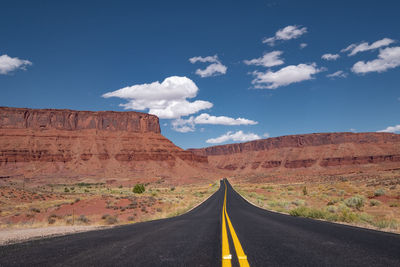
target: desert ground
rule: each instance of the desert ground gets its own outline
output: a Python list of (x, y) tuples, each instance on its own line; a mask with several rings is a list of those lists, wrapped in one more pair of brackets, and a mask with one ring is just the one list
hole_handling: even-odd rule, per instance
[[(82, 182), (71, 184), (56, 184), (34, 185), (22, 182), (13, 182), (3, 183), (0, 187), (0, 243), (4, 243), (43, 236), (91, 230), (101, 227), (134, 223), (176, 216), (186, 212), (202, 202), (218, 189), (219, 185), (213, 181), (192, 185), (166, 185), (160, 180), (153, 183), (139, 183), (130, 185), (114, 183), (92, 183)], [(143, 185), (145, 192), (134, 191), (135, 185)], [(27, 229), (36, 229), (36, 231), (27, 231)]]
[(251, 203), (261, 208), (292, 215), (346, 224), (379, 230), (400, 233), (400, 170), (394, 170), (389, 172), (377, 173), (373, 175), (343, 175), (332, 177), (313, 177), (312, 181), (304, 182), (289, 182), (285, 181), (263, 182), (264, 177), (232, 177), (230, 180), (234, 188)]

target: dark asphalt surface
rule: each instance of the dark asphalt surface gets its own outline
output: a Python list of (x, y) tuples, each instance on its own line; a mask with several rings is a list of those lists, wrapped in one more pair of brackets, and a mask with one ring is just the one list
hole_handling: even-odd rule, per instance
[[(33, 241), (0, 247), (0, 266), (221, 266), (221, 216), (224, 193), (224, 183), (220, 189), (204, 203), (188, 213), (173, 218), (77, 234)], [(251, 266), (400, 266), (400, 235), (392, 234), (284, 215), (265, 211), (250, 204), (234, 191), (228, 182), (227, 211)], [(231, 243), (231, 251), (234, 256), (234, 248)], [(238, 261), (232, 260), (234, 265)]]

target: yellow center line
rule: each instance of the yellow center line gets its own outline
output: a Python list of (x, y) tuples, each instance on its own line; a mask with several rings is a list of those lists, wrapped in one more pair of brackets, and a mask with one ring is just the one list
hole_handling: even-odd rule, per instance
[[(231, 266), (231, 256), (229, 252), (229, 246), (226, 227), (225, 216), (228, 223), (229, 229), (231, 234), (235, 249), (238, 260), (241, 267), (248, 267), (250, 266), (248, 262), (246, 254), (245, 254), (243, 249), (237, 236), (233, 226), (226, 210), (226, 204), (227, 186), (225, 181), (224, 179), (225, 188), (225, 192), (223, 208), (222, 217), (222, 266)], [(229, 259), (225, 259), (224, 257), (227, 257), (228, 253), (229, 255)]]
[(223, 206), (222, 217), (222, 266), (225, 267), (231, 267), (231, 261), (232, 255), (231, 257), (229, 246), (226, 223), (225, 216), (226, 196), (226, 190), (225, 188), (225, 193)]

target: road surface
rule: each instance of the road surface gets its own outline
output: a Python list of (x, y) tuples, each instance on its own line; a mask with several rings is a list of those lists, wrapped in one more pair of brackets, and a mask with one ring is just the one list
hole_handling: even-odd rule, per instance
[(89, 232), (33, 241), (0, 247), (0, 266), (223, 266), (251, 266), (400, 266), (400, 235), (381, 232), (280, 214), (267, 211), (256, 207), (250, 204), (234, 191), (228, 181), (222, 181), (219, 190), (200, 206), (185, 214), (177, 217)]

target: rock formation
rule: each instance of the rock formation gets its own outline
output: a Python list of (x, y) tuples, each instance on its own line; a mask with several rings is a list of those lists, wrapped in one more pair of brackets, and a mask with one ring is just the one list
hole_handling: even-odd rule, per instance
[(294, 174), (336, 174), (356, 172), (371, 169), (400, 169), (400, 135), (389, 133), (320, 133), (316, 134), (295, 135), (278, 137), (242, 143), (214, 146), (201, 149), (189, 149), (197, 155), (208, 156), (209, 164), (216, 169), (223, 170), (228, 174), (253, 174), (257, 173)]
[(188, 182), (207, 177), (217, 178), (223, 175), (250, 175), (282, 177), (287, 176), (332, 175), (369, 172), (379, 170), (400, 170), (400, 135), (388, 133), (326, 133), (284, 136), (236, 144), (223, 145), (185, 151), (161, 135), (158, 117), (152, 115), (136, 112), (124, 112), (102, 111), (98, 112), (48, 109), (44, 110), (36, 109), (0, 107), (0, 179), (39, 178), (49, 184), (49, 179), (69, 180), (96, 179), (117, 179), (121, 180), (138, 179), (143, 181), (166, 180), (173, 182)]
[(207, 163), (207, 157), (183, 150), (161, 135), (159, 121), (156, 116), (137, 112), (120, 112), (104, 111), (98, 112), (48, 109), (44, 110), (38, 109), (0, 107), (0, 177), (22, 177), (26, 178), (41, 177), (63, 178), (74, 177), (78, 179), (85, 177), (94, 178), (122, 178), (126, 179), (131, 177), (159, 179), (163, 177), (176, 179), (180, 177), (198, 176), (199, 168)]

